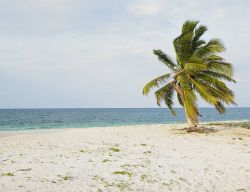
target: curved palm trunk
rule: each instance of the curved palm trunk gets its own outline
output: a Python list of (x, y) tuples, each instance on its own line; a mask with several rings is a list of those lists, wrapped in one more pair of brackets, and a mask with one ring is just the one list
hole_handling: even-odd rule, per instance
[(191, 129), (197, 126), (198, 122), (193, 120), (188, 114), (186, 109), (185, 104), (183, 92), (178, 86), (174, 85), (174, 88), (179, 95), (180, 95), (183, 105), (185, 113), (186, 118), (188, 125), (189, 129)]
[(186, 107), (184, 107), (186, 119), (188, 124), (189, 129), (191, 129), (197, 126), (198, 122), (193, 120), (192, 117), (191, 119), (187, 112)]

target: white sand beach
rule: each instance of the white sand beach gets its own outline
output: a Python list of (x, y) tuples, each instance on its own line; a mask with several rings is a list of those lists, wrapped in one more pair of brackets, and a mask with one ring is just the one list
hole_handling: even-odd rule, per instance
[(250, 191), (250, 129), (220, 126), (216, 128), (217, 132), (206, 134), (192, 133), (188, 134), (182, 130), (177, 130), (184, 125), (143, 125), (138, 126), (129, 126), (98, 128), (78, 129), (65, 129), (32, 131), (0, 132), (0, 192), (28, 192), (42, 191), (47, 192), (81, 192), (131, 191), (142, 192), (146, 191), (153, 192), (182, 191), (213, 192)]

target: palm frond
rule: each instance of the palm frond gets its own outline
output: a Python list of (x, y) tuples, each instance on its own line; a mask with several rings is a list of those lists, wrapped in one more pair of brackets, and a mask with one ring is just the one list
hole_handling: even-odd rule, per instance
[(205, 85), (201, 83), (197, 80), (192, 79), (193, 84), (194, 82), (195, 88), (202, 98), (211, 104), (216, 104), (218, 101), (217, 97), (216, 97), (211, 93), (209, 88), (207, 86), (203, 86)]
[(167, 80), (171, 77), (171, 73), (167, 73), (169, 74), (165, 74), (154, 79), (149, 82), (144, 86), (143, 90), (143, 94), (146, 95), (149, 93), (152, 88), (158, 87), (162, 85), (167, 82)]
[(200, 25), (196, 30), (195, 28), (195, 32), (192, 43), (193, 49), (194, 50), (195, 50), (200, 46), (206, 43), (205, 41), (201, 40), (200, 39), (203, 34), (207, 31), (207, 27), (203, 25)]
[(153, 53), (158, 57), (159, 61), (161, 61), (163, 63), (172, 70), (174, 71), (177, 67), (176, 65), (169, 56), (162, 51), (160, 50), (153, 50)]
[(176, 54), (177, 62), (181, 67), (183, 67), (185, 62), (192, 56), (193, 52), (192, 42), (194, 34), (195, 27), (197, 26), (198, 22), (199, 21), (192, 21), (188, 20), (183, 24), (182, 31), (181, 35), (174, 39), (173, 45), (174, 45), (175, 50)]
[(173, 115), (176, 115), (175, 111), (173, 109), (173, 102), (172, 100), (174, 92), (173, 83), (171, 83), (173, 82), (169, 83), (160, 89), (155, 92), (155, 94), (158, 106), (160, 106), (162, 101), (166, 102), (164, 103), (166, 104)]
[(207, 27), (203, 25), (199, 25), (201, 26), (197, 27), (197, 29), (195, 29), (195, 33), (194, 36), (193, 41), (196, 42), (201, 39), (199, 38), (207, 31)]
[(218, 79), (208, 75), (204, 74), (197, 74), (196, 77), (198, 79), (201, 81), (206, 83), (215, 88), (219, 90), (223, 93), (225, 94), (229, 94), (232, 97), (234, 97), (234, 95), (233, 91), (228, 88), (225, 83)]
[(208, 49), (209, 49), (215, 53), (219, 53), (220, 52), (225, 51), (225, 48), (223, 44), (220, 40), (221, 39), (214, 39), (216, 38), (212, 39), (209, 41), (208, 42), (206, 45)]
[(201, 71), (208, 70), (208, 65), (204, 63), (186, 63), (184, 69), (188, 71), (194, 71), (198, 72), (196, 71)]
[(209, 62), (208, 64), (208, 68), (211, 72), (212, 71), (224, 74), (230, 77), (234, 76), (233, 75), (233, 70), (232, 65), (231, 63), (223, 62)]
[(225, 108), (223, 104), (221, 102), (217, 102), (216, 106), (215, 104), (216, 110), (220, 113), (224, 113), (225, 112)]
[(189, 33), (189, 32), (193, 32), (195, 28), (199, 22), (197, 21), (188, 20), (183, 24), (182, 29), (182, 34)]
[(225, 50), (225, 48), (221, 41), (218, 39), (212, 39), (203, 46), (200, 48), (196, 50), (194, 54), (196, 55), (196, 57), (202, 58), (212, 55), (216, 53), (219, 53)]
[(177, 63), (183, 68), (184, 65), (192, 55), (193, 54), (192, 47), (192, 41), (193, 33), (185, 33), (176, 38), (173, 43), (176, 54)]
[(192, 79), (192, 81), (194, 84), (197, 91), (201, 96), (204, 99), (211, 104), (215, 105), (220, 101), (221, 101), (227, 104), (235, 104), (234, 101), (234, 96), (233, 92), (229, 89), (224, 87), (223, 89), (222, 86), (222, 81), (220, 84), (217, 82), (217, 85), (219, 84), (220, 86), (220, 88), (217, 87), (212, 85), (216, 85), (216, 84), (214, 84), (208, 83), (198, 79)]
[(237, 82), (231, 77), (223, 73), (216, 72), (208, 70), (204, 71), (202, 71), (201, 74), (206, 74), (218, 79), (222, 79), (226, 80), (230, 82), (235, 82), (233, 83)]
[(218, 55), (208, 55), (207, 57), (203, 58), (204, 61), (208, 63), (211, 62), (223, 62), (225, 59)]

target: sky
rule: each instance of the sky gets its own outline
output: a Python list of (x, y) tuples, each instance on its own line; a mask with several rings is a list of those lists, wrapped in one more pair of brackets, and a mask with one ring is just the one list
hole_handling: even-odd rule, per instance
[[(142, 95), (142, 89), (145, 83), (157, 76), (168, 72), (167, 68), (152, 54), (152, 49), (161, 49), (174, 58), (173, 39), (179, 35), (183, 22), (189, 19), (198, 20), (209, 28), (208, 32), (203, 37), (207, 40), (211, 38), (220, 38), (228, 50), (222, 54), (229, 62), (233, 63), (237, 84), (229, 84), (236, 94), (236, 101), (239, 107), (250, 107), (250, 0), (244, 0), (125, 0), (35, 0), (0, 0), (0, 108), (49, 108), (72, 107), (157, 107), (153, 93), (146, 97)], [(205, 102), (199, 100), (199, 107), (209, 107)]]

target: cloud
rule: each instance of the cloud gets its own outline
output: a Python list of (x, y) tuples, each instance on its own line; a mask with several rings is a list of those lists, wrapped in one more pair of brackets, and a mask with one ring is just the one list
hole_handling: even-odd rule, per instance
[(160, 1), (140, 0), (141, 1), (137, 1), (134, 3), (129, 5), (127, 10), (134, 14), (137, 15), (149, 16), (157, 14), (162, 10), (162, 1)]

